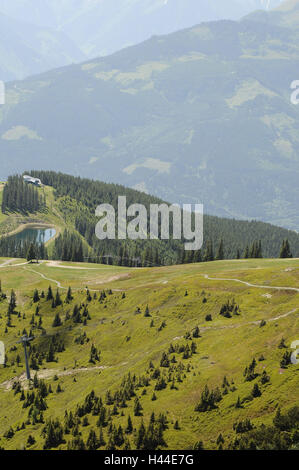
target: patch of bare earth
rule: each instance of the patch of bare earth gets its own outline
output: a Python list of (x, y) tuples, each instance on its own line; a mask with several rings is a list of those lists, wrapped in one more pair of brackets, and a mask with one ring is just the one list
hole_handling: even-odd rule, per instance
[[(91, 372), (99, 370), (104, 370), (108, 368), (108, 366), (94, 366), (96, 367), (84, 368), (85, 367), (69, 370), (65, 370), (45, 369), (37, 371), (37, 375), (38, 379), (43, 380), (49, 379), (55, 376), (60, 377), (77, 375), (78, 373)], [(5, 391), (10, 391), (15, 383), (20, 383), (24, 389), (28, 389), (28, 383), (25, 372), (20, 375), (15, 377), (0, 384), (0, 387), (4, 388)]]

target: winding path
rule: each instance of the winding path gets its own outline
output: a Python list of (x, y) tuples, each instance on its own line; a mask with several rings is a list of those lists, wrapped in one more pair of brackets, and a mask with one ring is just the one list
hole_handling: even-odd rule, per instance
[[(39, 272), (32, 269), (24, 268), (25, 270), (33, 273), (38, 275), (47, 281), (55, 283), (57, 287), (63, 290), (67, 290), (69, 288), (62, 285), (59, 281), (49, 278), (43, 274)], [(121, 274), (119, 275), (112, 276), (102, 281), (98, 281), (97, 284), (100, 285), (115, 281), (122, 279), (125, 275)], [(84, 287), (74, 288), (72, 286), (72, 290), (75, 291), (89, 290), (91, 292), (99, 292), (99, 289), (93, 289), (86, 287), (82, 288)], [(73, 269), (81, 269), (76, 267)]]
[[(103, 370), (109, 368), (109, 366), (97, 366), (99, 367), (73, 369), (66, 371), (58, 371), (54, 369), (43, 370), (38, 373), (39, 378), (50, 378), (56, 374), (59, 376), (66, 376), (98, 370)], [(263, 285), (253, 284), (239, 279), (223, 278), (212, 278), (205, 274), (203, 278), (213, 281), (220, 281), (237, 282), (254, 288), (281, 290), (287, 290), (299, 292), (299, 288)], [(201, 331), (232, 329), (250, 325), (260, 325), (261, 319), (249, 322), (230, 325), (225, 325), (212, 327), (200, 327)], [(15, 381), (18, 380), (22, 382), (26, 382), (26, 377), (24, 373), (20, 376), (9, 380), (1, 384), (0, 385), (2, 387), (7, 391), (11, 389)], [(66, 287), (62, 286), (60, 282), (54, 279), (49, 278), (37, 271), (24, 267), (24, 269), (38, 275), (47, 281), (55, 283), (60, 289), (67, 289)], [(277, 321), (283, 318), (285, 318), (297, 312), (299, 308), (294, 308), (293, 310), (275, 317), (270, 318), (265, 321), (269, 322)], [(0, 265), (0, 268), (6, 266), (11, 262), (15, 261), (15, 259), (11, 259)], [(109, 282), (116, 279), (117, 276), (113, 276), (115, 277), (104, 280), (103, 283)], [(173, 341), (181, 339), (183, 337), (175, 337)], [(12, 265), (15, 266), (21, 266), (29, 263), (23, 263), (18, 265)], [(82, 290), (82, 288), (75, 288), (72, 290)], [(51, 267), (63, 267), (57, 265)], [(93, 292), (98, 292), (95, 290), (89, 289)], [(168, 281), (164, 281), (163, 284)], [(75, 267), (74, 269), (79, 269)]]
[(12, 265), (9, 263), (14, 263), (12, 262), (17, 261), (17, 258), (14, 258), (10, 259), (6, 261), (1, 264), (0, 263), (0, 268), (7, 267), (11, 267), (22, 266), (28, 264), (28, 262), (25, 262), (17, 264), (12, 264)]
[[(224, 278), (212, 278), (205, 274), (204, 277), (205, 279), (219, 281), (225, 281), (236, 282), (241, 283), (250, 287), (256, 288), (267, 289), (272, 289), (282, 291), (289, 290), (299, 292), (299, 288), (289, 287), (272, 286), (266, 285), (260, 285), (254, 284), (244, 281), (238, 279)], [(205, 327), (201, 328), (202, 331), (214, 329), (223, 329), (236, 328), (247, 325), (258, 325), (261, 323), (261, 319), (256, 321), (254, 321), (241, 324), (234, 325), (230, 325), (215, 327)], [(269, 322), (277, 321), (283, 318), (285, 318), (294, 313), (299, 309), (297, 308), (281, 315), (267, 319), (266, 321)]]
[[(252, 325), (257, 326), (261, 324), (261, 320), (257, 320), (249, 322), (241, 323), (240, 323), (232, 325), (225, 325), (213, 327), (200, 327), (200, 330), (203, 331), (215, 330), (232, 329), (238, 328), (240, 327)], [(269, 322), (277, 321), (283, 318), (285, 318), (297, 312), (299, 308), (296, 308), (286, 313), (282, 314), (278, 316), (267, 319), (265, 319), (266, 323)]]
[[(28, 271), (38, 275), (44, 279), (50, 282), (52, 282), (56, 284), (58, 288), (66, 290), (67, 288), (61, 285), (62, 284), (58, 281), (47, 277), (43, 274), (39, 272), (32, 269), (24, 268), (25, 269)], [(82, 289), (78, 289), (76, 290), (80, 290)]]
[(204, 275), (205, 279), (217, 281), (228, 281), (241, 283), (250, 287), (265, 289), (284, 290), (289, 290), (297, 292), (299, 292), (299, 288), (289, 287), (287, 286), (283, 287), (264, 285), (258, 285), (237, 279), (223, 278), (211, 278), (206, 274)]
[[(204, 278), (211, 281), (234, 282), (240, 283), (250, 287), (264, 289), (269, 289), (283, 291), (290, 291), (299, 292), (299, 288), (284, 286), (274, 286), (253, 284), (249, 282), (238, 279), (232, 278), (211, 278), (208, 274), (203, 274)], [(43, 274), (39, 272), (32, 269), (24, 268), (25, 269), (40, 276), (47, 281), (55, 283), (59, 289), (67, 290), (67, 287), (62, 286), (62, 285), (59, 281), (47, 277)], [(47, 263), (47, 266), (51, 267), (67, 269), (74, 269), (78, 270), (82, 269), (87, 270), (95, 270), (98, 268), (75, 267), (63, 266), (56, 264)], [(117, 280), (121, 279), (123, 275), (117, 276), (112, 276), (106, 279), (98, 284), (103, 284)], [(154, 283), (147, 284), (141, 285), (137, 287), (143, 287), (150, 286)], [(21, 264), (12, 266), (19, 266), (29, 264), (27, 263), (23, 263)], [(89, 289), (92, 292), (96, 292), (99, 290)], [(163, 285), (169, 282), (167, 281), (162, 281)], [(82, 290), (82, 288), (74, 288), (74, 290)], [(4, 265), (0, 265), (1, 268)], [(9, 260), (10, 262), (14, 260)]]

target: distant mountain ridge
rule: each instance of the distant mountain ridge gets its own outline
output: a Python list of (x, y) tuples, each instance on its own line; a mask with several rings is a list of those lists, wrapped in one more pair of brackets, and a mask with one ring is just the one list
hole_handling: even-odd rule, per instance
[(23, 78), (30, 75), (37, 74), (55, 67), (59, 67), (65, 65), (84, 60), (85, 56), (69, 38), (62, 31), (58, 31), (48, 28), (38, 26), (19, 20), (13, 19), (0, 13), (0, 28), (1, 32), (0, 43), (0, 80), (7, 81)]
[(225, 19), (238, 19), (249, 12), (257, 9), (272, 8), (280, 4), (282, 0), (270, 0), (266, 2), (262, 0), (212, 0), (113, 0), (98, 0), (90, 3), (90, 8), (61, 27), (77, 44), (82, 44), (82, 51), (89, 57), (100, 55), (108, 55), (127, 46), (136, 44), (149, 38), (153, 35), (169, 34), (178, 30), (189, 27), (202, 22)]
[(61, 66), (77, 63), (85, 59), (109, 54), (127, 46), (139, 43), (156, 34), (167, 34), (203, 21), (223, 19), (236, 19), (258, 8), (271, 8), (280, 4), (281, 0), (158, 0), (4, 0), (0, 0), (0, 28), (2, 35), (0, 42), (0, 79), (7, 81), (22, 78)]

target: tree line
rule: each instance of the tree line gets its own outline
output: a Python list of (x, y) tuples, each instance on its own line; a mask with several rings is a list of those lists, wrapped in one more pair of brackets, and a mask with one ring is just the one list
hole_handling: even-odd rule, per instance
[(4, 237), (0, 239), (0, 257), (6, 257), (27, 259), (28, 261), (37, 260), (43, 260), (48, 259), (48, 254), (47, 249), (44, 243), (33, 242), (28, 240), (19, 240), (14, 237)]

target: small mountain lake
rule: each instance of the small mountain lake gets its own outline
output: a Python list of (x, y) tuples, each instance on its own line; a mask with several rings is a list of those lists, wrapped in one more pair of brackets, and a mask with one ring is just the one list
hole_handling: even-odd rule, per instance
[(24, 242), (25, 241), (40, 243), (46, 243), (53, 238), (56, 234), (56, 230), (53, 228), (35, 228), (31, 227), (33, 228), (28, 228), (12, 236), (15, 240)]

